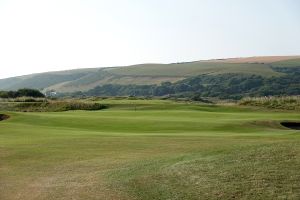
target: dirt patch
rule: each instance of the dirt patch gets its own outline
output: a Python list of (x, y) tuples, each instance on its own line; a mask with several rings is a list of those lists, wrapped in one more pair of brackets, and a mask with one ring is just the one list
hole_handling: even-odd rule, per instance
[(280, 124), (285, 127), (290, 129), (299, 130), (300, 130), (300, 122), (281, 122)]
[(0, 121), (5, 120), (6, 120), (10, 117), (9, 116), (4, 114), (0, 114)]

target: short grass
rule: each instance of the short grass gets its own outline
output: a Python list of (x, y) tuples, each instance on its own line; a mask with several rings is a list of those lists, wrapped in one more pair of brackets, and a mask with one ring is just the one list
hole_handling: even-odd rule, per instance
[(0, 199), (104, 199), (294, 199), (300, 199), (300, 131), (290, 130), (280, 126), (279, 122), (283, 120), (300, 120), (300, 112), (262, 111), (245, 108), (189, 104), (161, 101), (134, 100), (128, 101), (106, 100), (113, 105), (111, 109), (97, 111), (75, 111), (48, 113), (22, 113), (14, 112), (6, 113), (12, 118), (0, 122)]

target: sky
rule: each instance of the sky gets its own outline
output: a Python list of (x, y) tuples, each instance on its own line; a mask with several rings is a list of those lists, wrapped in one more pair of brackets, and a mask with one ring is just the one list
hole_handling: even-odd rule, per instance
[(300, 55), (300, 0), (294, 0), (145, 0), (24, 0), (0, 0), (0, 78), (8, 77), (41, 72), (80, 68), (123, 66), (144, 63), (168, 63), (218, 58), (278, 55)]

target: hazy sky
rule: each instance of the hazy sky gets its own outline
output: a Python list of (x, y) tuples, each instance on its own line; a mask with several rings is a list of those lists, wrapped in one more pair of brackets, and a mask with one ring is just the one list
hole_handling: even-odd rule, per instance
[(216, 58), (264, 55), (300, 55), (300, 0), (157, 0), (27, 0), (0, 0), (0, 78), (18, 75), (55, 70), (92, 67), (118, 66), (149, 62), (164, 63)]

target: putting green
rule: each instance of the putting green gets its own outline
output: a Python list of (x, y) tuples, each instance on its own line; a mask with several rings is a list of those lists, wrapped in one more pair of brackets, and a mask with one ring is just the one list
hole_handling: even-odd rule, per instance
[(199, 105), (178, 103), (166, 101), (140, 101), (113, 102), (110, 109), (98, 111), (79, 111), (44, 113), (19, 113), (15, 112), (5, 113), (11, 118), (0, 122), (0, 199), (233, 199), (298, 199), (300, 195), (300, 131), (284, 128), (279, 122), (287, 120), (295, 121), (300, 119), (300, 113), (249, 109), (245, 108)]

